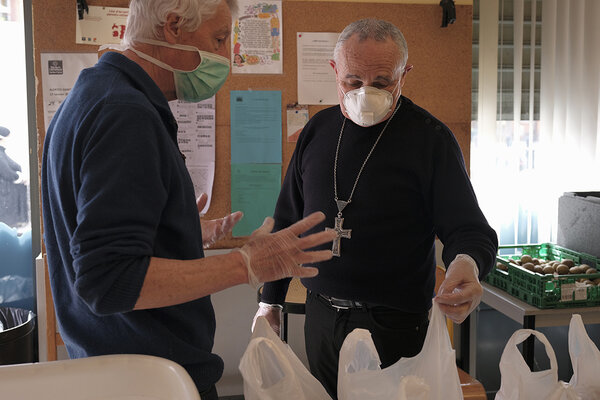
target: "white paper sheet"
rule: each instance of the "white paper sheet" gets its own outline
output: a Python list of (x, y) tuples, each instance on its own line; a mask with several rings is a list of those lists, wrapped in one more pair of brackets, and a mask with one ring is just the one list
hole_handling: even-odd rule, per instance
[(338, 104), (337, 92), (335, 78), (335, 74), (329, 60), (333, 59), (333, 52), (339, 33), (297, 32), (298, 102), (300, 104), (309, 104), (332, 105)]
[(205, 214), (209, 208), (211, 203), (215, 171), (215, 96), (198, 103), (185, 102), (177, 100), (169, 102), (170, 107), (178, 123), (178, 143), (180, 150), (186, 157), (185, 162), (193, 182), (196, 198), (202, 193), (208, 194), (208, 202), (200, 214)]
[(288, 105), (286, 110), (287, 132), (287, 142), (297, 142), (300, 133), (309, 120), (309, 115), (308, 106), (295, 104)]
[(98, 60), (98, 53), (41, 53), (42, 84), (44, 108), (44, 116), (45, 130), (47, 130), (52, 119), (58, 108), (73, 86), (82, 70), (95, 65)]

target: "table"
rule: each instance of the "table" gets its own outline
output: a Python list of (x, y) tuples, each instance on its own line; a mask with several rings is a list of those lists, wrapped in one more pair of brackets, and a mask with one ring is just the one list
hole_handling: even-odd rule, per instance
[[(600, 323), (600, 307), (557, 308), (553, 309), (541, 309), (526, 303), (502, 290), (482, 281), (483, 291), (482, 301), (498, 311), (522, 325), (523, 329), (534, 329), (542, 327), (560, 326), (569, 325), (572, 314), (580, 314), (585, 324), (595, 324)], [(523, 344), (523, 356), (525, 361), (533, 371), (534, 356), (534, 337), (530, 336)], [(475, 340), (469, 340), (469, 353), (474, 354), (474, 350), (477, 346)], [(471, 316), (468, 323), (471, 325), (477, 323)], [(472, 326), (468, 327), (467, 332), (472, 332)], [(469, 358), (467, 354), (466, 359)]]
[[(301, 283), (299, 279), (295, 278), (291, 280), (283, 307), (281, 336), (283, 341), (287, 341), (287, 330), (288, 314), (305, 314), (306, 289)], [(463, 392), (463, 396), (465, 400), (488, 400), (483, 385), (473, 377), (461, 369), (457, 367), (461, 388)], [(261, 288), (258, 293), (258, 301), (260, 301)]]

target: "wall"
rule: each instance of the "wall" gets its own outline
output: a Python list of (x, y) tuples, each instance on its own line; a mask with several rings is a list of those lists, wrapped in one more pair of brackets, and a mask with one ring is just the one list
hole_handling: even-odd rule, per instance
[[(366, 17), (382, 18), (393, 22), (403, 30), (409, 46), (409, 62), (415, 66), (408, 77), (403, 93), (444, 122), (455, 134), (463, 152), (468, 168), (470, 143), (472, 6), (470, 1), (456, 2), (457, 22), (445, 28), (440, 27), (442, 11), (438, 1), (424, 0), (414, 1), (421, 4), (396, 4), (392, 0), (379, 3), (345, 2), (293, 1), (283, 0), (283, 75), (232, 75), (217, 96), (216, 140), (216, 170), (213, 205), (205, 218), (215, 218), (230, 212), (229, 127), (229, 90), (268, 89), (282, 91), (282, 123), (286, 127), (285, 104), (296, 102), (296, 49), (295, 36), (297, 31), (339, 32), (351, 21)], [(255, 291), (247, 286), (237, 286), (212, 295), (217, 317), (217, 332), (214, 351), (224, 357), (226, 368), (223, 378), (218, 385), (221, 395), (242, 394), (242, 382), (237, 366), (250, 336), (250, 325), (257, 306)], [(94, 46), (75, 44), (75, 0), (33, 0), (35, 73), (38, 80), (36, 101), (40, 160), (44, 136), (40, 57), (40, 52), (94, 52)], [(301, 316), (291, 316), (290, 321), (289, 342), (301, 359), (305, 360)], [(283, 130), (283, 153), (282, 176), (294, 149), (294, 143), (287, 143)], [(127, 7), (128, 0), (88, 0), (89, 5)], [(243, 244), (244, 238), (229, 238), (216, 245), (223, 250)], [(310, 106), (309, 111), (311, 116), (324, 107)], [(317, 9), (319, 18), (313, 18)]]
[[(282, 90), (282, 105), (297, 102), (295, 37), (297, 31), (328, 32), (339, 32), (350, 22), (367, 16), (386, 19), (394, 23), (402, 29), (409, 46), (409, 62), (415, 66), (408, 76), (403, 93), (449, 126), (456, 136), (468, 167), (470, 151), (471, 65), (472, 5), (456, 6), (457, 22), (446, 28), (440, 28), (442, 8), (438, 5), (419, 4), (355, 3), (306, 1), (283, 1), (283, 75), (231, 75), (228, 81), (216, 96), (216, 170), (212, 204), (205, 218), (215, 218), (230, 212), (230, 188), (229, 149), (230, 145), (229, 90)], [(57, 0), (33, 1), (36, 77), (41, 77), (39, 58), (41, 52), (87, 52), (95, 50), (95, 46), (75, 44), (75, 12), (73, 3)], [(41, 88), (41, 78), (38, 82), (37, 108), (39, 143), (44, 139)], [(283, 139), (283, 176), (295, 145)], [(87, 4), (126, 7), (128, 2), (124, 0), (94, 0)], [(243, 244), (244, 238), (229, 238), (217, 244), (217, 248), (230, 248)], [(309, 106), (311, 116), (325, 106)], [(285, 110), (282, 106), (282, 123), (286, 127)], [(317, 9), (321, 18), (312, 18)]]

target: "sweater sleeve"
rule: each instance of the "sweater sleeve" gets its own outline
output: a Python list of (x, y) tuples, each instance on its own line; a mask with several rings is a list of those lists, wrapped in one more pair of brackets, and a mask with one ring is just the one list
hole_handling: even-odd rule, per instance
[(444, 245), (442, 257), (446, 266), (450, 264), (457, 254), (468, 254), (475, 260), (479, 269), (479, 279), (483, 279), (489, 272), (494, 264), (498, 246), (497, 236), (495, 232), (489, 225), (479, 206), (472, 186), (466, 170), (460, 148), (453, 134), (446, 128), (439, 130), (440, 137), (434, 151), (434, 165), (432, 187), (434, 223), (437, 235)]
[(81, 138), (73, 146), (79, 146), (72, 161), (77, 210), (77, 226), (73, 234), (70, 248), (74, 263), (74, 284), (76, 292), (88, 305), (93, 312), (102, 315), (132, 310), (138, 298), (153, 251), (153, 242), (159, 218), (167, 198), (167, 172), (161, 159), (165, 157), (161, 135), (167, 136), (161, 123), (156, 116), (139, 106), (105, 105), (100, 118), (96, 118), (87, 125), (85, 121), (79, 129)]

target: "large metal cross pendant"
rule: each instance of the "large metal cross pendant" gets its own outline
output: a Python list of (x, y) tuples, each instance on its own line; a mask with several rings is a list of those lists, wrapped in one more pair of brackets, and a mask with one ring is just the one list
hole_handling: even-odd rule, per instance
[(326, 228), (326, 231), (333, 230), (337, 233), (337, 237), (333, 240), (332, 251), (333, 255), (338, 257), (342, 254), (340, 253), (341, 245), (341, 239), (344, 238), (351, 239), (351, 229), (343, 229), (342, 227), (344, 219), (345, 218), (337, 217), (335, 219), (335, 224), (334, 228)]

